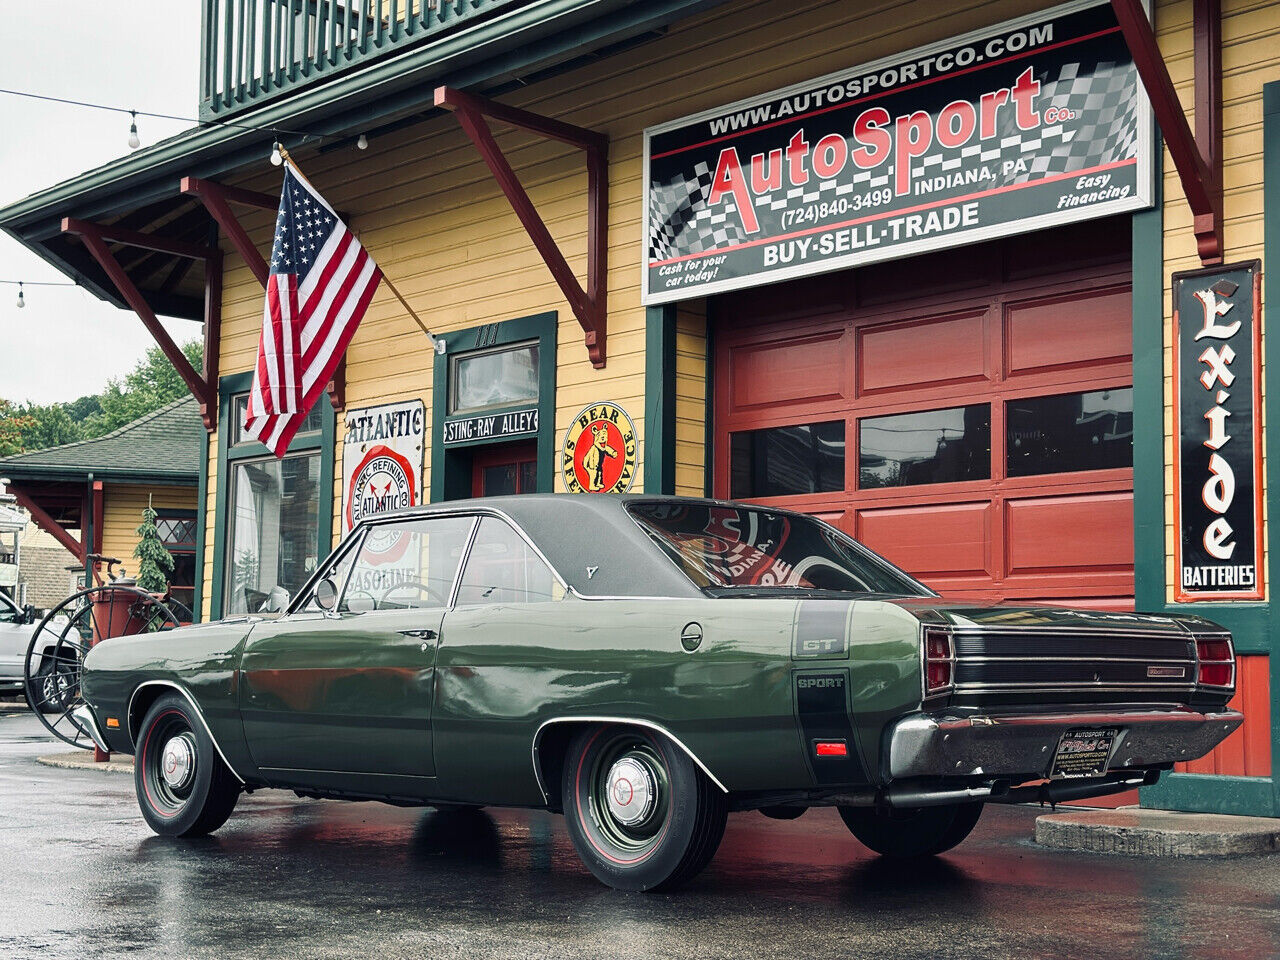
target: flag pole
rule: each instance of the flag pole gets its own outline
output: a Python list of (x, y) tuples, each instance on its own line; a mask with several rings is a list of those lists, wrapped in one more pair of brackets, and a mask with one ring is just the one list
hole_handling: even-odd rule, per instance
[[(382, 280), (413, 319), (431, 343), (434, 351), (442, 356), (446, 350), (445, 342), (431, 333), (427, 326), (409, 304), (386, 273), (382, 271)], [(305, 181), (314, 191), (314, 187), (301, 171), (296, 163), (283, 145), (277, 142), (276, 146), (284, 163), (288, 164), (299, 178)]]

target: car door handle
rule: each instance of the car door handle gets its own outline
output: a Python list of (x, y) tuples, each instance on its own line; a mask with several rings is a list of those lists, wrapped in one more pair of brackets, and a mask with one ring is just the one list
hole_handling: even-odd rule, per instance
[(438, 634), (436, 630), (423, 628), (425, 629), (412, 629), (399, 631), (402, 635), (424, 640), (434, 640), (438, 638)]

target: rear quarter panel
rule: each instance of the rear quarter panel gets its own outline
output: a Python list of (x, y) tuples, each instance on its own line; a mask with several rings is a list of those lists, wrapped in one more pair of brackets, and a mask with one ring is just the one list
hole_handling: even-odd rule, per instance
[[(546, 721), (578, 716), (638, 718), (659, 724), (681, 740), (730, 791), (806, 785), (809, 781), (793, 712), (791, 647), (795, 600), (631, 599), (585, 600), (570, 596), (558, 602), (460, 608), (446, 615), (438, 659), (436, 704), (433, 716), (440, 787), (451, 798), (497, 803), (540, 804), (544, 801), (533, 770), (532, 747), (536, 731)], [(701, 624), (704, 639), (696, 652), (685, 652), (679, 637), (689, 623)]]

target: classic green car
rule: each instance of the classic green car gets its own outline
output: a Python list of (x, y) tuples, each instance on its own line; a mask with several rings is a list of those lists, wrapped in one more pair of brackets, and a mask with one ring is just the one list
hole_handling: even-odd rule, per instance
[(812, 806), (834, 805), (859, 841), (885, 856), (921, 856), (951, 849), (974, 828), (985, 803), (1096, 797), (1153, 781), (1161, 770), (1205, 754), (1242, 722), (1227, 706), (1236, 678), (1230, 634), (1204, 619), (1051, 608), (953, 605), (826, 523), (799, 513), (681, 497), (538, 495), (447, 503), (375, 518), (360, 525), (320, 568), (283, 615), (247, 617), (102, 642), (85, 659), (78, 719), (103, 748), (134, 754), (140, 809), (155, 832), (173, 837), (207, 833), (226, 821), (242, 791), (282, 787), (306, 796), (446, 807), (492, 805), (543, 808), (565, 814), (569, 834), (588, 869), (612, 887), (642, 890), (672, 888), (699, 872), (715, 855), (729, 811), (752, 810), (789, 820)]

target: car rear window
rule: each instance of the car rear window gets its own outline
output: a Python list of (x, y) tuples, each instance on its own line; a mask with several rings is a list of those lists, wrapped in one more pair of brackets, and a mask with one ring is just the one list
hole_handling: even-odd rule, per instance
[(735, 505), (656, 501), (631, 503), (628, 510), (641, 527), (699, 588), (712, 592), (809, 590), (909, 596), (933, 596), (932, 591), (826, 523), (803, 515)]

